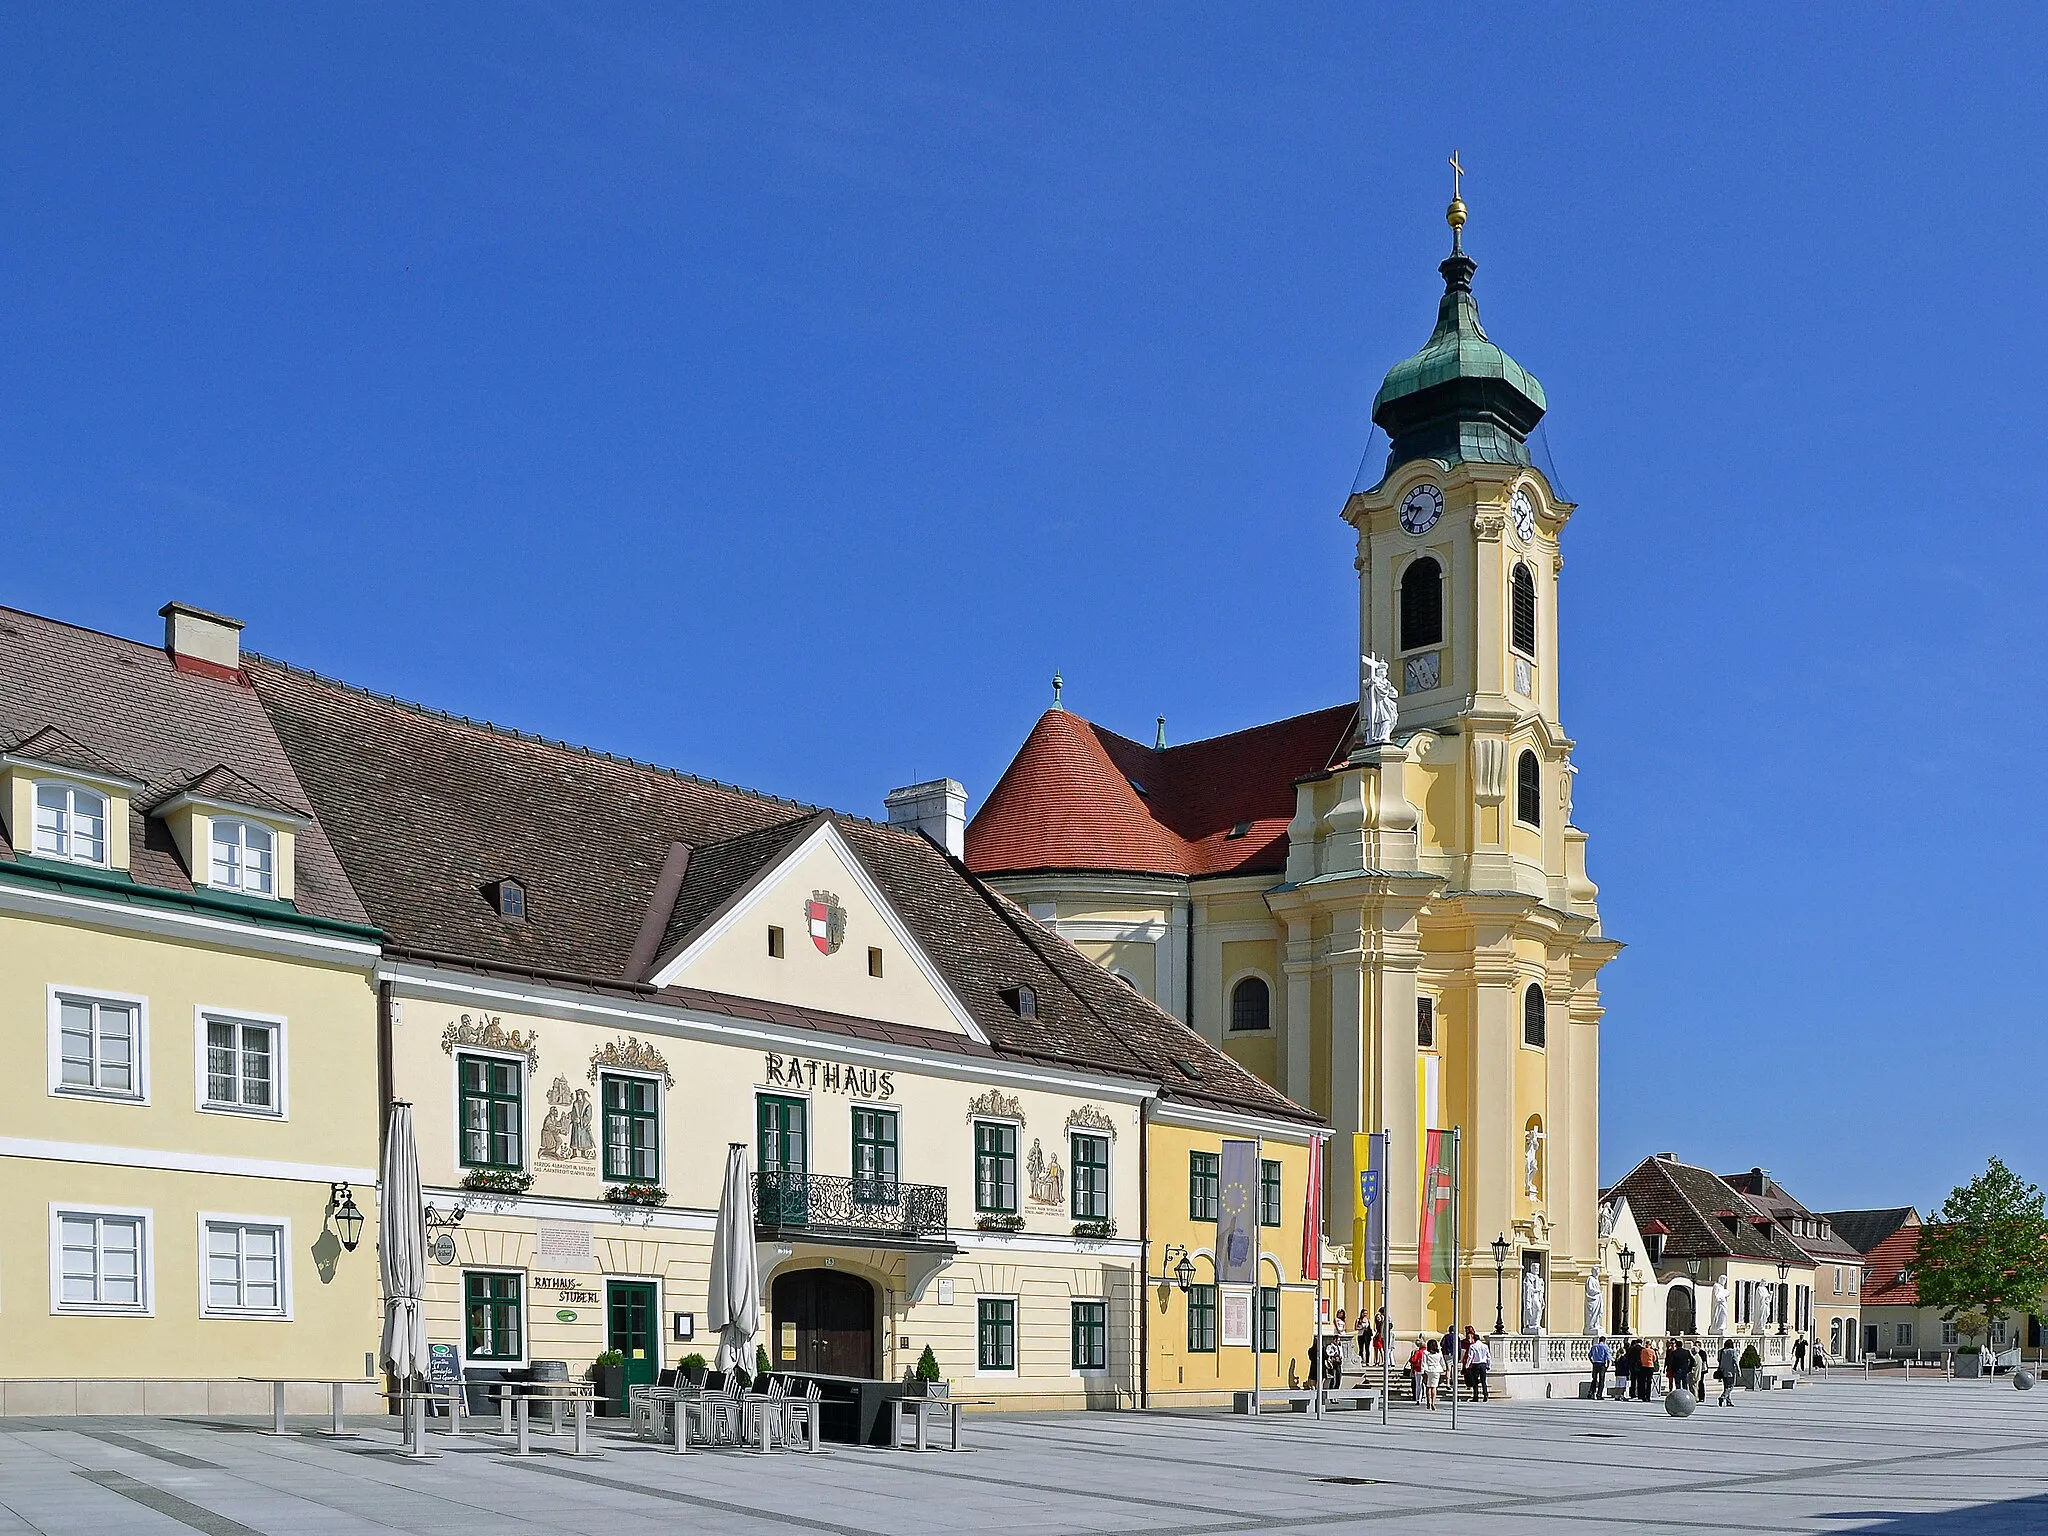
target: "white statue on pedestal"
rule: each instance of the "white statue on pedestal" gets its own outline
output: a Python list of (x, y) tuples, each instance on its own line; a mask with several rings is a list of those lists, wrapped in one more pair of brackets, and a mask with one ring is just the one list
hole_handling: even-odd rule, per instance
[(1729, 1282), (1724, 1274), (1716, 1279), (1712, 1293), (1712, 1333), (1726, 1336), (1728, 1328), (1729, 1302)]
[(1385, 745), (1391, 741), (1398, 715), (1398, 696), (1389, 679), (1387, 663), (1371, 653), (1362, 657), (1361, 715), (1360, 726), (1362, 743), (1369, 746)]
[(1609, 1202), (1601, 1207), (1598, 1222), (1598, 1235), (1604, 1239), (1610, 1237), (1619, 1212), (1619, 1200)]
[(1524, 1270), (1522, 1302), (1522, 1331), (1526, 1334), (1536, 1334), (1543, 1331), (1546, 1296), (1546, 1288), (1541, 1268), (1532, 1266)]
[(1531, 1126), (1525, 1135), (1525, 1172), (1528, 1197), (1533, 1200), (1539, 1197), (1540, 1149), (1546, 1134), (1537, 1126)]
[(1757, 1288), (1760, 1299), (1760, 1321), (1766, 1331), (1775, 1321), (1776, 1296), (1773, 1288), (1768, 1285), (1762, 1285)]
[(1585, 1288), (1584, 1317), (1584, 1334), (1589, 1337), (1598, 1336), (1604, 1332), (1603, 1319), (1603, 1301), (1601, 1279), (1599, 1273), (1595, 1272), (1587, 1276)]

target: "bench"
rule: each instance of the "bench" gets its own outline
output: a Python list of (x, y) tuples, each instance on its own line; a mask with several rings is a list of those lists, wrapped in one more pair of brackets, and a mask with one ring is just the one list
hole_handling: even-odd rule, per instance
[[(1276, 1411), (1284, 1404), (1287, 1411), (1302, 1413), (1310, 1411), (1317, 1395), (1311, 1390), (1271, 1388), (1262, 1390), (1257, 1394), (1261, 1413)], [(1327, 1390), (1323, 1395), (1325, 1406), (1332, 1411), (1344, 1410), (1359, 1411), (1370, 1410), (1378, 1404), (1378, 1389), (1345, 1387)], [(1235, 1391), (1233, 1395), (1233, 1412), (1240, 1414), (1251, 1414), (1254, 1395), (1251, 1391)]]

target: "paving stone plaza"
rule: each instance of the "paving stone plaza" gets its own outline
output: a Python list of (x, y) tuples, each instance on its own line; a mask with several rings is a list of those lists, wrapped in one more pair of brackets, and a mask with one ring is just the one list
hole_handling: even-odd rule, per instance
[(75, 1536), (408, 1531), (444, 1536), (521, 1531), (629, 1536), (658, 1530), (764, 1536), (779, 1532), (1169, 1533), (1398, 1531), (1883, 1532), (1890, 1536), (1969, 1536), (2048, 1531), (2048, 1395), (1962, 1383), (1841, 1380), (1784, 1393), (1740, 1394), (1740, 1406), (1673, 1420), (1654, 1404), (1502, 1403), (1462, 1411), (1460, 1431), (1405, 1404), (1385, 1429), (1372, 1417), (1238, 1419), (1216, 1414), (1064, 1414), (974, 1417), (964, 1454), (835, 1449), (821, 1456), (699, 1453), (682, 1460), (606, 1432), (583, 1461), (554, 1452), (517, 1462), (492, 1435), (465, 1435), (434, 1461), (405, 1461), (381, 1422), (352, 1441), (320, 1438), (312, 1420), (282, 1439), (258, 1433), (257, 1423), (209, 1418), (0, 1420), (0, 1531)]

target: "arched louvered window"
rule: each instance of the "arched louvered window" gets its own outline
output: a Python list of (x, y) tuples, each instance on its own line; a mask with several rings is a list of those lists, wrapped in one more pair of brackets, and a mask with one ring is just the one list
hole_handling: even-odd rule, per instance
[(1231, 991), (1231, 1031), (1263, 1031), (1270, 1029), (1270, 993), (1267, 983), (1259, 977), (1249, 976), (1238, 981)]
[(1441, 568), (1435, 559), (1424, 557), (1411, 562), (1401, 576), (1399, 609), (1400, 621), (1399, 648), (1403, 651), (1442, 644), (1443, 639), (1443, 585)]
[(1514, 649), (1534, 660), (1536, 654), (1537, 636), (1536, 613), (1536, 594), (1534, 578), (1526, 564), (1517, 562), (1511, 573), (1511, 643)]
[(1540, 761), (1534, 751), (1524, 750), (1518, 758), (1516, 776), (1516, 820), (1531, 826), (1541, 826), (1542, 781)]
[(1545, 997), (1541, 985), (1532, 983), (1526, 988), (1524, 1004), (1524, 1044), (1530, 1046), (1540, 1048), (1546, 1045), (1547, 1023), (1547, 1011)]

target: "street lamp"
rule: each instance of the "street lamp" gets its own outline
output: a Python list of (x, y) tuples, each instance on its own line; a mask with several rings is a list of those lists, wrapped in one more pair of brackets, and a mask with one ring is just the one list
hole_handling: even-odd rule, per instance
[(1776, 1267), (1780, 1286), (1777, 1309), (1779, 1314), (1779, 1333), (1782, 1338), (1787, 1332), (1787, 1315), (1789, 1296), (1785, 1285), (1790, 1269), (1789, 1263), (1781, 1261)]
[[(1623, 1245), (1620, 1250), (1618, 1256), (1623, 1278), (1622, 1295), (1622, 1305), (1625, 1310), (1630, 1294), (1629, 1288), (1630, 1273), (1634, 1265), (1636, 1256), (1634, 1250), (1627, 1245)], [(1629, 1320), (1625, 1315), (1616, 1319), (1616, 1331), (1618, 1335), (1627, 1335), (1630, 1330)]]
[(1500, 1338), (1505, 1333), (1503, 1292), (1504, 1268), (1511, 1249), (1511, 1245), (1502, 1233), (1490, 1245), (1496, 1268), (1496, 1319), (1493, 1335)]
[(354, 1201), (351, 1186), (346, 1182), (332, 1182), (330, 1188), (329, 1210), (333, 1212), (335, 1229), (345, 1251), (354, 1252), (359, 1244), (364, 1223), (364, 1216)]
[[(1162, 1282), (1177, 1283), (1179, 1289), (1184, 1295), (1190, 1290), (1195, 1268), (1185, 1247), (1177, 1244), (1169, 1244), (1162, 1253), (1162, 1263), (1168, 1272), (1161, 1277)], [(1179, 1256), (1178, 1261), (1173, 1261), (1176, 1252)]]

